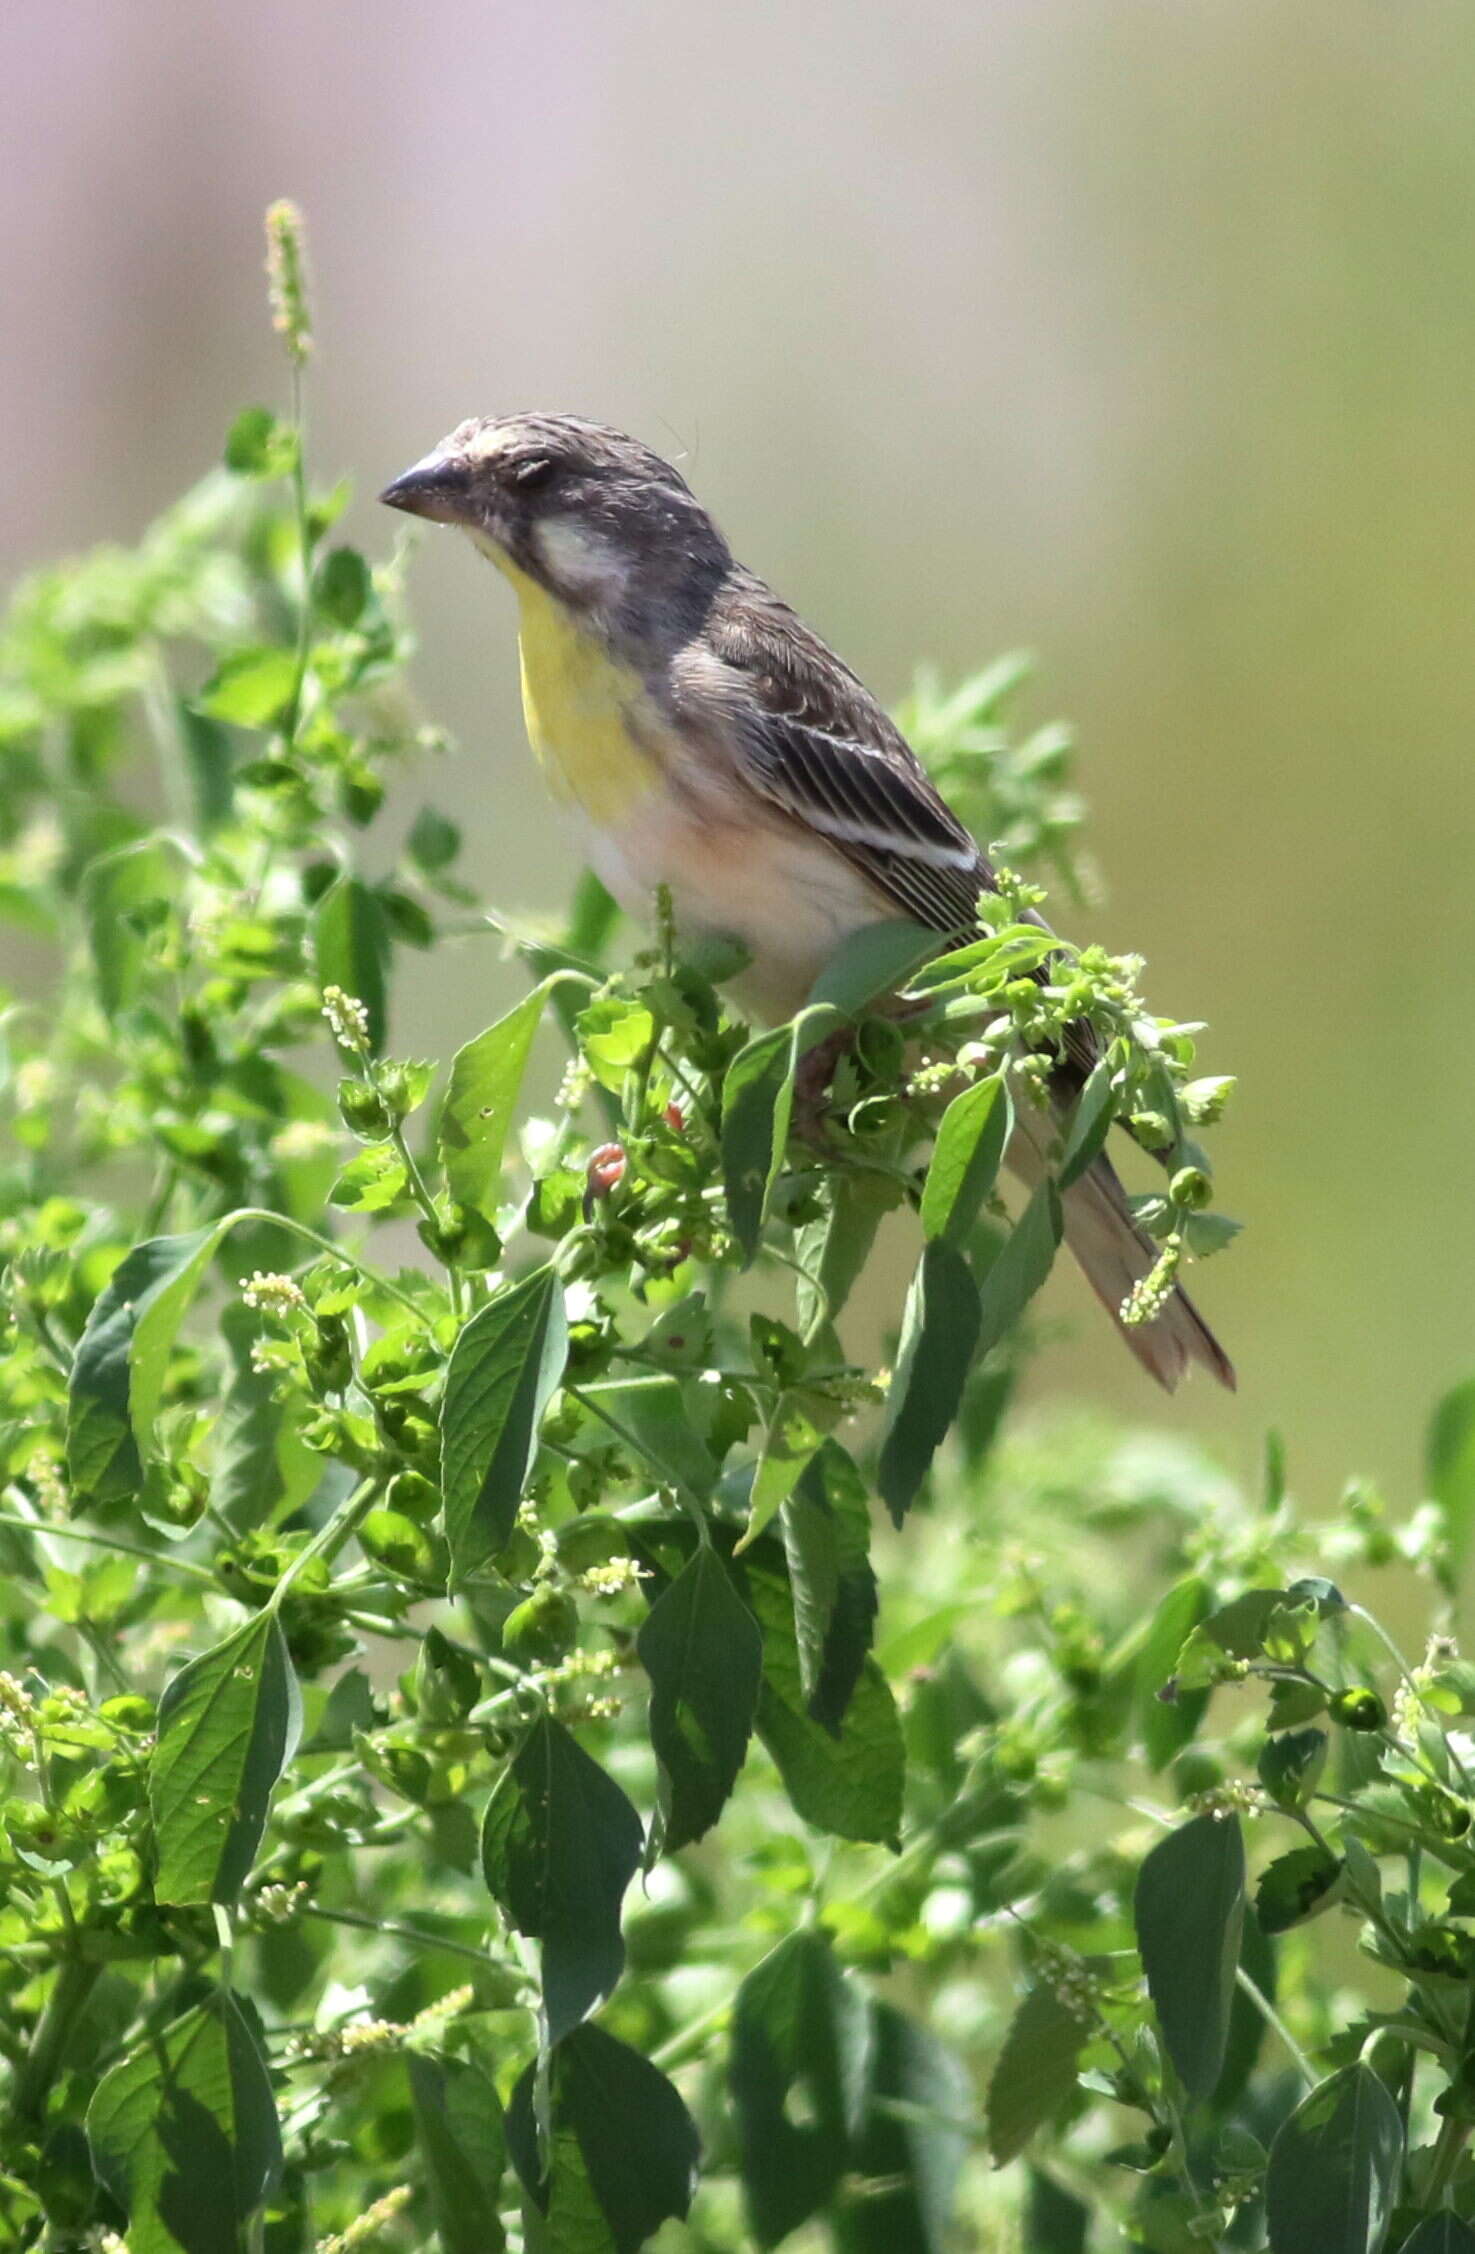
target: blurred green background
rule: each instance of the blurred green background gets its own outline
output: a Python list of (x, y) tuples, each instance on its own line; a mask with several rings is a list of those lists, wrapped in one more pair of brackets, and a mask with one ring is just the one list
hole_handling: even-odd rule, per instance
[[(349, 533), (382, 554), (393, 533), (371, 493), (463, 416), (535, 405), (593, 413), (677, 455), (745, 558), (777, 583), (889, 699), (923, 656), (953, 675), (1021, 641), (1041, 655), (1038, 715), (1074, 718), (1106, 903), (1067, 928), (1145, 952), (1155, 1006), (1212, 1021), (1203, 1064), (1243, 1081), (1216, 1146), (1223, 1200), (1249, 1227), (1200, 1292), (1241, 1367), (1240, 1397), (1155, 1399), (1068, 1274), (1051, 1282), (1050, 1311), (1071, 1324), (1034, 1384), (1212, 1435), (1241, 1469), (1279, 1423), (1302, 1499), (1324, 1505), (1353, 1468), (1411, 1498), (1426, 1404), (1475, 1364), (1475, 1147), (1470, 1132), (1475, 934), (1475, 132), (1475, 20), (1467, 1), (1033, 0), (892, 8), (873, 0), (512, 3), (73, 0), (0, 15), (6, 107), (0, 392), (6, 411), (0, 569), (137, 530), (215, 457), (234, 408), (284, 389), (260, 300), (261, 206), (290, 193), (310, 219), (321, 349), (310, 392), (316, 471), (359, 480)], [(414, 571), (424, 700), (461, 746), (428, 788), (466, 822), (476, 878), (505, 907), (552, 907), (572, 873), (522, 745), (508, 597), (462, 544), (432, 538)], [(439, 1055), (481, 1027), (511, 987), (489, 944), (471, 945), (458, 980), (423, 976), (402, 1041)]]

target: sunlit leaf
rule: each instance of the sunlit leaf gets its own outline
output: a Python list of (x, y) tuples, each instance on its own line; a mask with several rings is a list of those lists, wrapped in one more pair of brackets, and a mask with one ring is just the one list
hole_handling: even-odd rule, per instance
[(1382, 2254), (1401, 2171), (1404, 2137), (1398, 2107), (1372, 2068), (1358, 2063), (1331, 2076), (1308, 2095), (1278, 2131), (1271, 2145), (1265, 2188), (1267, 2230), (1273, 2254)]
[(178, 1905), (232, 1901), (252, 1868), (265, 1827), (272, 1790), (292, 1758), (301, 1730), (300, 1700), (285, 1641), (274, 1613), (263, 1610), (223, 1642), (188, 1663), (169, 1683), (159, 1704), (157, 1743), (150, 1763), (149, 1796), (158, 1856), (154, 1890), (158, 1901)]
[(562, 1375), (567, 1346), (563, 1289), (552, 1267), (541, 1269), (495, 1296), (461, 1331), (450, 1358), (440, 1416), (441, 1457), (446, 1532), (457, 1577), (471, 1573), (502, 1549), (510, 1539), (547, 1404)]
[(1167, 2052), (1179, 2077), (1192, 2097), (1205, 2098), (1212, 2093), (1223, 2063), (1238, 1962), (1245, 1900), (1245, 1858), (1239, 1818), (1200, 1815), (1160, 1840), (1149, 1852), (1139, 1870), (1134, 1896), (1134, 1923), (1148, 1988)]

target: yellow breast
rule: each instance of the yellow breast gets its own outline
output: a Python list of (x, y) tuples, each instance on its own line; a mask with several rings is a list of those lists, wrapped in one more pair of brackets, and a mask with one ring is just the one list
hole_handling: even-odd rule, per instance
[(631, 669), (619, 665), (596, 639), (583, 631), (566, 608), (503, 556), (495, 557), (519, 599), (521, 677), (524, 714), (530, 743), (557, 797), (575, 804), (600, 828), (620, 825), (660, 779), (658, 760), (633, 728), (648, 700), (641, 680)]

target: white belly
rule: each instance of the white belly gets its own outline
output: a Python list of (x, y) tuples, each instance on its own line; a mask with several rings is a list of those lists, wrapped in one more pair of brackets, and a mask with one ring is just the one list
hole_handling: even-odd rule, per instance
[(585, 857), (618, 902), (633, 916), (649, 925), (657, 885), (670, 888), (678, 935), (734, 937), (748, 950), (753, 962), (732, 984), (743, 1006), (770, 1020), (789, 1016), (801, 1007), (819, 971), (843, 938), (888, 914), (878, 895), (833, 847), (796, 831), (752, 824), (736, 829), (691, 812), (662, 794), (649, 798), (628, 822), (613, 829), (599, 828), (574, 816)]

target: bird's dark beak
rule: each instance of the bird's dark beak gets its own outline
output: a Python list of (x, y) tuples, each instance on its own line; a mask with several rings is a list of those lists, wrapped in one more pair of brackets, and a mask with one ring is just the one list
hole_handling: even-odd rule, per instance
[(470, 487), (470, 471), (464, 459), (442, 452), (433, 452), (398, 477), (383, 490), (378, 499), (392, 507), (439, 523), (455, 523), (464, 520)]

